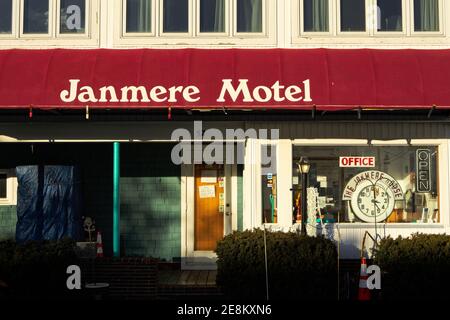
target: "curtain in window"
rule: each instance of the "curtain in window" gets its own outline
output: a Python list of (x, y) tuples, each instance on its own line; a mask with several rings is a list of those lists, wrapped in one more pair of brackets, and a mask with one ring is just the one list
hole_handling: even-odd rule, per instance
[(238, 19), (237, 32), (262, 32), (262, 0), (238, 0), (238, 4), (237, 13)]
[(415, 31), (439, 31), (439, 7), (438, 0), (415, 0)]
[(216, 0), (215, 3), (215, 15), (214, 28), (214, 32), (224, 32), (225, 30), (225, 5), (224, 0)]
[(150, 32), (151, 30), (151, 1), (149, 0), (140, 0), (139, 7), (139, 11), (138, 18), (139, 16), (138, 23), (138, 28), (139, 32)]
[(328, 0), (304, 0), (304, 31), (309, 32), (324, 32), (328, 31), (328, 24), (329, 26), (328, 18)]
[(225, 32), (225, 4), (224, 0), (202, 0), (200, 6), (200, 32)]

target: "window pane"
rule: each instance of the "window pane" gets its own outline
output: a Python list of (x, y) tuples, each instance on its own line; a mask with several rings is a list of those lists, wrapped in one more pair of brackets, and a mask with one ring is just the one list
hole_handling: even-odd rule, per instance
[[(307, 203), (317, 203), (322, 222), (361, 222), (372, 223), (376, 222), (399, 223), (440, 223), (438, 200), (437, 175), (437, 148), (429, 146), (417, 147), (306, 147), (293, 146), (293, 190), (299, 190), (300, 179), (296, 178), (296, 163), (300, 157), (307, 157), (311, 165), (308, 175), (308, 184), (315, 192), (308, 192)], [(351, 165), (340, 167), (339, 157), (354, 157), (371, 157), (375, 160), (374, 167), (351, 167)], [(294, 196), (294, 208), (298, 209), (299, 204)], [(384, 177), (376, 174), (381, 171)]]
[(86, 13), (85, 4), (85, 0), (61, 0), (60, 17), (60, 33), (85, 33), (85, 21)]
[(402, 0), (377, 0), (377, 31), (402, 31)]
[(225, 0), (201, 0), (200, 7), (200, 32), (225, 32)]
[(0, 0), (0, 33), (11, 33), (12, 29), (12, 0)]
[(164, 0), (164, 8), (163, 17), (164, 21), (163, 24), (163, 28), (164, 32), (188, 32), (188, 8), (189, 10), (188, 0)]
[(303, 9), (304, 15), (303, 17), (304, 21), (304, 32), (329, 32), (329, 13), (328, 0), (304, 0), (304, 5)]
[(0, 198), (4, 198), (3, 199), (7, 198), (7, 175), (5, 174), (0, 174)]
[(48, 0), (24, 0), (24, 12), (23, 14), (24, 18), (23, 33), (29, 33), (44, 34), (48, 33), (48, 24), (49, 4)]
[(414, 31), (439, 31), (439, 0), (414, 0)]
[(262, 0), (237, 0), (237, 32), (262, 32)]
[(268, 146), (266, 145), (261, 147), (261, 174), (262, 206), (262, 223), (278, 223), (277, 206), (277, 183), (276, 160), (276, 146)]
[(365, 0), (340, 0), (341, 7), (340, 5), (341, 17), (341, 31), (348, 32), (358, 32), (366, 30), (365, 23)]
[(151, 32), (151, 0), (127, 0), (126, 7), (126, 32), (135, 33), (147, 33)]

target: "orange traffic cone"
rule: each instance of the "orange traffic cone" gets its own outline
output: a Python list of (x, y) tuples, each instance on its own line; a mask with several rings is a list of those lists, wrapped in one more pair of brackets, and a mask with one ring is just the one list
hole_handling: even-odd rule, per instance
[(367, 267), (366, 260), (363, 256), (361, 259), (360, 279), (359, 284), (358, 296), (358, 300), (362, 301), (366, 301), (370, 300), (370, 292), (367, 286), (367, 281), (368, 277), (367, 272)]
[(97, 251), (96, 254), (97, 258), (102, 258), (103, 256), (103, 248), (101, 232), (97, 232), (97, 240), (96, 247)]

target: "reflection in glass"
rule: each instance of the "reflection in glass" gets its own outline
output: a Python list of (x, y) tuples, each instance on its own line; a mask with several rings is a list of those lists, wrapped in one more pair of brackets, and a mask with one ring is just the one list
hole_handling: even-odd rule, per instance
[(341, 24), (341, 31), (346, 32), (360, 32), (366, 30), (365, 21), (365, 0), (340, 0), (340, 8), (341, 18), (340, 16)]
[(167, 33), (184, 33), (188, 32), (188, 21), (189, 7), (188, 0), (164, 0), (163, 5), (163, 31)]
[(201, 0), (200, 5), (200, 32), (225, 32), (225, 0)]
[(439, 0), (414, 0), (414, 30), (417, 31), (429, 31), (427, 32), (439, 31)]
[(237, 32), (262, 32), (262, 0), (237, 0)]
[(304, 32), (329, 32), (329, 13), (328, 0), (304, 0), (303, 12), (304, 14), (303, 18), (304, 24)]
[(46, 34), (48, 33), (49, 11), (49, 1), (24, 0), (23, 17), (23, 33)]
[(151, 0), (127, 0), (126, 7), (126, 32), (131, 33), (151, 33)]
[(60, 11), (60, 33), (68, 34), (73, 33), (85, 33), (85, 23), (86, 11), (85, 0), (61, 0)]
[(0, 0), (0, 34), (9, 33), (13, 32), (12, 31), (12, 0)]
[(402, 0), (377, 0), (377, 31), (402, 31)]

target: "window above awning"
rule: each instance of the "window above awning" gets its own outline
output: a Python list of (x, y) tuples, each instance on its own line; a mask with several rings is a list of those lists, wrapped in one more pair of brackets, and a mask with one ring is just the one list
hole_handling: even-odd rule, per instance
[(79, 109), (87, 107), (94, 108), (195, 108), (218, 109), (307, 109), (328, 110), (377, 109), (450, 108), (450, 50), (294, 49), (139, 49), (117, 50), (106, 49), (84, 50), (53, 49), (49, 50), (14, 50), (0, 50), (0, 109), (39, 108)]

